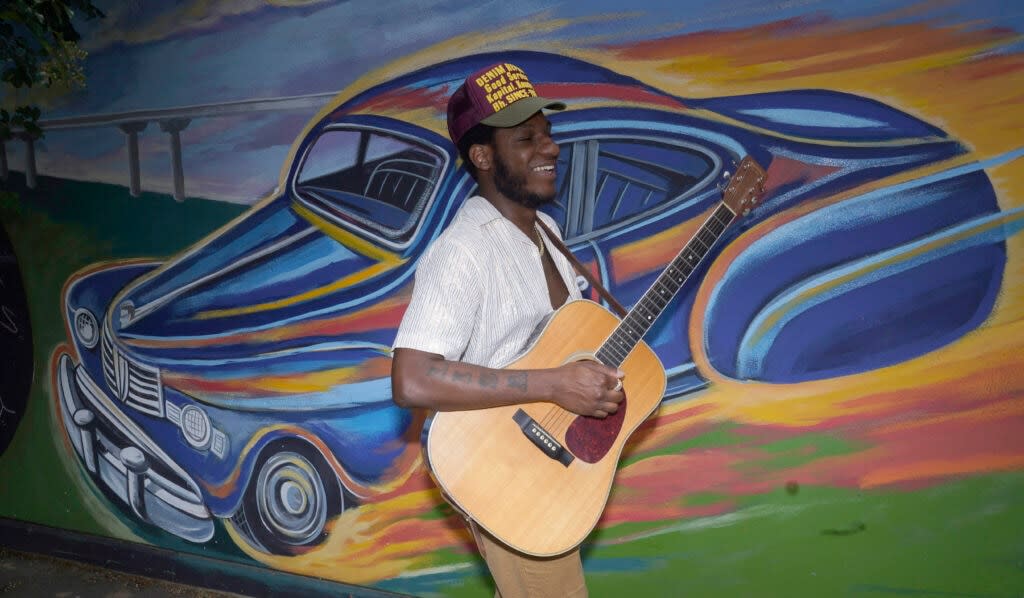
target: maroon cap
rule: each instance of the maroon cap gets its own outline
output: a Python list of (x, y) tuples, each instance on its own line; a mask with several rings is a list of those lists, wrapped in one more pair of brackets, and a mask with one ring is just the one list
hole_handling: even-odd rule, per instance
[(542, 109), (562, 110), (566, 107), (564, 103), (539, 97), (524, 71), (513, 64), (500, 63), (485, 68), (469, 76), (449, 99), (447, 109), (447, 122), (450, 139), (457, 145), (462, 136), (473, 127), (480, 123), (498, 127), (510, 127), (520, 124)]

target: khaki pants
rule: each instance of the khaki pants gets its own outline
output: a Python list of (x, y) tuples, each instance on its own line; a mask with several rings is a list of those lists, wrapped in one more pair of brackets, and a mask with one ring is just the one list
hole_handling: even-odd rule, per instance
[(495, 598), (586, 598), (588, 595), (578, 548), (560, 556), (549, 558), (531, 557), (515, 551), (498, 541), (467, 519), (481, 555), (486, 562), (497, 588)]

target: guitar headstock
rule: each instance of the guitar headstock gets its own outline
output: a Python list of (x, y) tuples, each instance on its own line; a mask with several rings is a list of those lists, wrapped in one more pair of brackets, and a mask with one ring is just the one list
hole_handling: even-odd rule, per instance
[(734, 214), (745, 215), (759, 203), (764, 191), (764, 182), (766, 178), (766, 172), (750, 155), (743, 158), (729, 182), (723, 194), (723, 201)]

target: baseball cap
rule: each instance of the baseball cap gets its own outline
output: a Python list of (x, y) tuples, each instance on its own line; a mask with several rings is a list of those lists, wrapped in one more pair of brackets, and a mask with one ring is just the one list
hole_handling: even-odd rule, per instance
[(509, 63), (499, 63), (484, 68), (470, 75), (450, 97), (447, 106), (447, 122), (450, 139), (457, 145), (460, 139), (473, 127), (481, 123), (497, 127), (510, 127), (520, 124), (542, 109), (563, 110), (567, 106), (562, 102), (539, 97), (524, 71), (517, 66)]

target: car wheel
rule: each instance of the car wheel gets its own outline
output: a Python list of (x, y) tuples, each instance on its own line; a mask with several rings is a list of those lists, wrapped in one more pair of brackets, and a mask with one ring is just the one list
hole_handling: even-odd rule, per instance
[(291, 444), (268, 447), (261, 458), (254, 476), (249, 483), (239, 513), (233, 518), (236, 525), (268, 553), (289, 555), (300, 554), (323, 542), (327, 535), (327, 520), (342, 511), (344, 507), (342, 493), (334, 473), (319, 452), (305, 445)]

